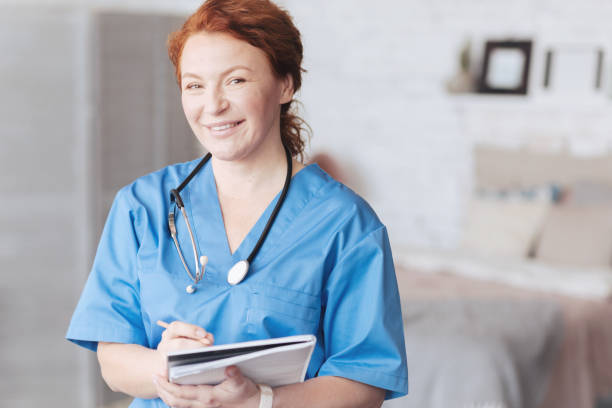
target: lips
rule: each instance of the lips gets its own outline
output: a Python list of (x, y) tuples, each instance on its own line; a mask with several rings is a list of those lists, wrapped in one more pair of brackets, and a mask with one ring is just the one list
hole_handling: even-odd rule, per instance
[(218, 132), (222, 132), (236, 127), (243, 123), (245, 121), (243, 120), (238, 120), (240, 121), (226, 122), (217, 123), (206, 125), (204, 125), (212, 131)]

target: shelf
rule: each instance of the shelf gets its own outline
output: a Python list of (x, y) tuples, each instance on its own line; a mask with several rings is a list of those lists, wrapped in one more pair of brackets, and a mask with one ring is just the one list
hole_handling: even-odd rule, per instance
[(602, 94), (588, 96), (566, 95), (549, 95), (544, 93), (527, 95), (510, 95), (467, 93), (465, 94), (448, 94), (450, 100), (461, 108), (472, 109), (495, 110), (546, 111), (558, 111), (578, 113), (592, 113), (609, 112), (612, 107), (612, 98), (606, 96)]

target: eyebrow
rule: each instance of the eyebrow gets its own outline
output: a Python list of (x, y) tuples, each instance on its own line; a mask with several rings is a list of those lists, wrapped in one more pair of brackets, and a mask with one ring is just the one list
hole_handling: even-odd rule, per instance
[[(236, 70), (242, 69), (247, 70), (251, 72), (253, 72), (254, 71), (250, 68), (246, 66), (242, 65), (237, 65), (232, 67), (231, 67), (221, 73), (220, 76), (226, 76), (227, 74)], [(182, 80), (186, 78), (193, 78), (201, 80), (203, 78), (198, 75), (194, 73), (187, 72), (183, 74), (182, 73), (181, 78)]]

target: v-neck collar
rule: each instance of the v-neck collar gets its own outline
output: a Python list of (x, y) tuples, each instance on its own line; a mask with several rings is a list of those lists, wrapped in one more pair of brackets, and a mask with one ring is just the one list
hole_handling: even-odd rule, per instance
[(227, 234), (227, 230), (224, 223), (222, 210), (220, 205), (220, 201), (213, 170), (211, 165), (211, 170), (212, 176), (206, 181), (210, 184), (207, 189), (207, 193), (211, 193), (212, 190), (213, 203), (215, 207), (214, 213), (216, 218), (215, 222), (219, 222), (222, 227), (225, 247), (225, 255), (231, 257), (232, 265), (239, 261), (246, 260), (250, 255), (260, 237), (271, 214), (280, 196), (280, 192), (276, 194), (270, 203), (266, 207), (257, 220), (240, 243), (237, 249), (232, 254), (229, 244), (229, 240)]
[[(209, 161), (186, 187), (183, 200), (187, 201), (188, 215), (192, 221), (196, 242), (200, 255), (208, 256), (209, 262), (206, 268), (207, 273), (216, 271), (225, 274), (236, 262), (247, 259), (260, 237), (271, 214), (280, 196), (280, 190), (263, 212), (232, 255), (230, 250), (222, 214), (212, 166)], [(282, 234), (297, 214), (306, 203), (309, 187), (316, 187), (309, 182), (303, 183), (303, 178), (312, 179), (312, 175), (323, 173), (316, 164), (311, 164), (293, 175), (287, 197), (281, 208), (265, 242), (255, 259), (254, 263), (261, 258), (270, 246), (270, 242)]]

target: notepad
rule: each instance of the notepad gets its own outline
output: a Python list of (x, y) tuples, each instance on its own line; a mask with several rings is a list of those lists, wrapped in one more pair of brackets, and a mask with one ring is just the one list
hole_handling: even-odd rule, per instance
[(316, 341), (315, 335), (299, 335), (286, 337), (229, 344), (169, 353), (167, 357), (168, 367), (168, 377), (172, 383), (187, 385), (199, 385), (203, 384), (216, 385), (225, 379), (224, 371), (227, 366), (235, 365), (248, 377), (256, 383), (266, 384), (273, 387), (296, 383), (304, 381), (305, 376)]

